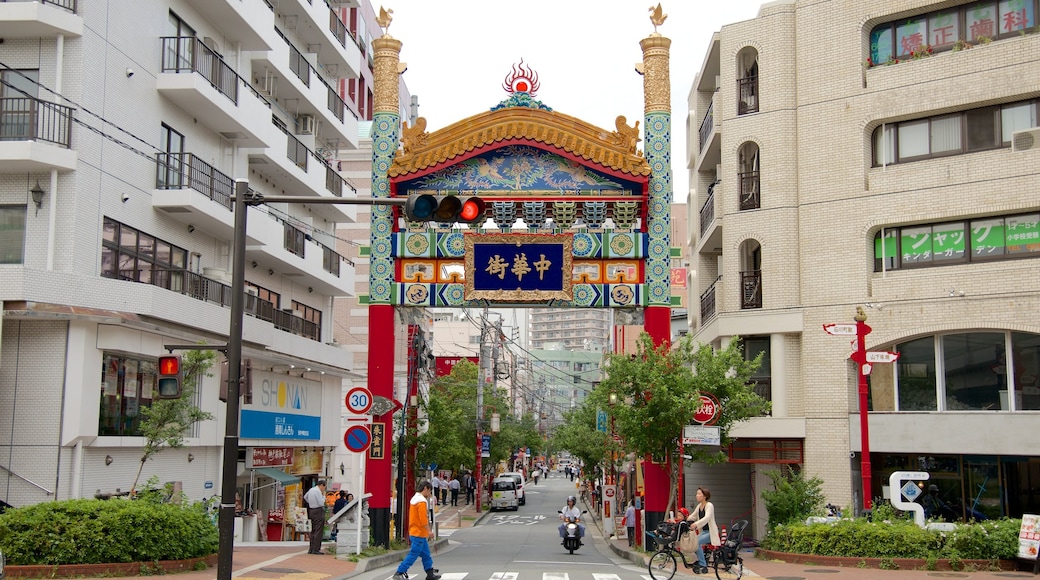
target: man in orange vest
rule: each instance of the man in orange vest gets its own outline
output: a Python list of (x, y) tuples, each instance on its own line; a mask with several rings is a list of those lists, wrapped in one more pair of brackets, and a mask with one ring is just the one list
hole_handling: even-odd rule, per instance
[(409, 502), (408, 529), (411, 545), (409, 552), (398, 567), (392, 580), (408, 580), (408, 570), (415, 561), (421, 557), (423, 566), (426, 572), (426, 580), (439, 580), (441, 576), (438, 569), (434, 568), (428, 540), (433, 538), (428, 516), (429, 506), (428, 502), (433, 493), (432, 483), (424, 479), (417, 487), (417, 491)]

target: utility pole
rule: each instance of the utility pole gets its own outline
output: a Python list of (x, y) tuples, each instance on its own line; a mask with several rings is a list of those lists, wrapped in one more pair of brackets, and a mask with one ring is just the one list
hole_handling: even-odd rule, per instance
[(477, 513), (481, 513), (481, 504), (483, 483), (482, 462), (483, 422), (484, 413), (483, 396), (484, 385), (489, 379), (492, 354), (490, 345), (488, 341), (488, 307), (485, 306), (481, 324), (481, 344), (477, 390), (476, 429), (476, 463), (477, 475), (476, 506)]

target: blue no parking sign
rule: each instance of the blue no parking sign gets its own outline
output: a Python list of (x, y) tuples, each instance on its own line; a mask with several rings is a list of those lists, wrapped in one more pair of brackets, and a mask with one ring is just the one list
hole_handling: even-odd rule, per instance
[(364, 425), (355, 425), (348, 428), (344, 436), (344, 444), (351, 452), (363, 452), (368, 449), (372, 439), (370, 429)]

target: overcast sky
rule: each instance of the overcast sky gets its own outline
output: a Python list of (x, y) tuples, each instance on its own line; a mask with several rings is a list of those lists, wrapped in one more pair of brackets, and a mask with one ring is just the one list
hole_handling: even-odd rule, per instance
[[(630, 125), (638, 119), (643, 133), (643, 80), (634, 70), (634, 64), (643, 60), (639, 41), (655, 31), (649, 19), (650, 0), (528, 0), (521, 2), (494, 0), (384, 0), (382, 5), (395, 11), (388, 33), (403, 42), (401, 60), (409, 65), (404, 77), (411, 93), (419, 98), (419, 114), (427, 119), (427, 130), (432, 132), (488, 109), (508, 97), (502, 82), (521, 59), (537, 73), (540, 87), (535, 98), (557, 111), (614, 131), (616, 116), (625, 114)], [(672, 40), (670, 52), (673, 198), (678, 204), (687, 202), (686, 138), (687, 94), (703, 61), (712, 34), (724, 25), (756, 17), (762, 0), (672, 0), (661, 5), (668, 18), (658, 31)], [(378, 13), (380, 0), (372, 0)]]

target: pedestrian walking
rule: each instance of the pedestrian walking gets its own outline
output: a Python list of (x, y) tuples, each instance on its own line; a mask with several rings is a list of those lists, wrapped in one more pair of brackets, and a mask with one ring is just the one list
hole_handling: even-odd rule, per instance
[(467, 478), (465, 481), (466, 502), (467, 506), (475, 502), (476, 479), (471, 472), (467, 472), (465, 477)]
[(311, 529), (309, 537), (309, 549), (308, 554), (324, 554), (321, 551), (321, 544), (324, 531), (325, 519), (325, 494), (326, 482), (323, 480), (318, 480), (314, 486), (304, 495), (304, 501), (307, 508), (308, 517), (311, 523)]
[(418, 485), (416, 494), (412, 497), (409, 503), (408, 532), (411, 544), (410, 550), (393, 575), (393, 580), (408, 580), (408, 570), (416, 560), (421, 558), (426, 575), (425, 580), (438, 580), (442, 577), (437, 569), (433, 567), (433, 560), (430, 552), (429, 541), (433, 536), (429, 521), (429, 499), (433, 494), (432, 482), (424, 481)]
[(432, 488), (432, 495), (434, 499), (435, 504), (440, 501), (440, 493), (441, 481), (435, 471), (430, 481)]
[(626, 528), (629, 547), (635, 547), (635, 533), (636, 511), (634, 499), (630, 499), (624, 517), (624, 524)]
[(458, 506), (458, 498), (461, 486), (458, 476), (457, 475), (449, 482), (449, 488), (451, 500), (451, 506)]

